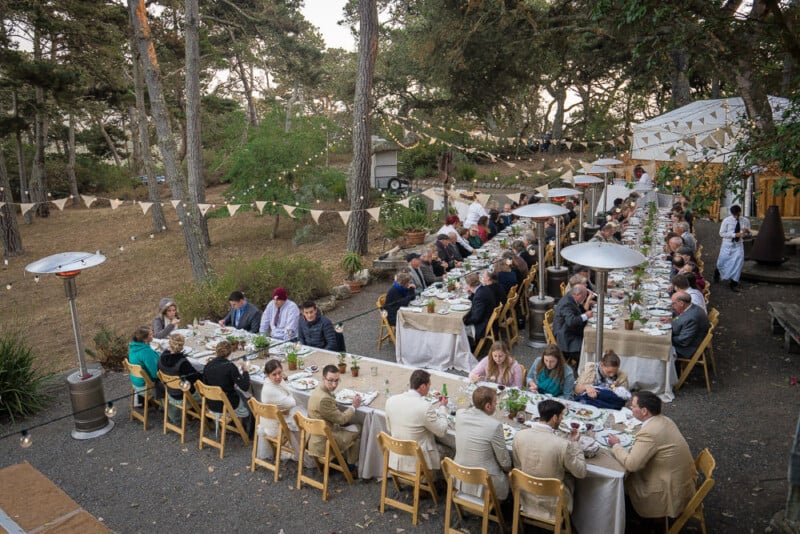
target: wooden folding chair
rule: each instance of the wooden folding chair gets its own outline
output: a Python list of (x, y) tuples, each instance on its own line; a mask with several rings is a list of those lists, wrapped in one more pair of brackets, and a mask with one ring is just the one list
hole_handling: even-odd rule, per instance
[(544, 264), (545, 268), (549, 267), (554, 265), (554, 245), (552, 242), (547, 245), (544, 257)]
[[(182, 399), (178, 400), (171, 397), (168, 390), (165, 396), (164, 411), (163, 432), (165, 435), (169, 431), (173, 431), (180, 435), (181, 439), (181, 443), (185, 443), (186, 425), (188, 415), (199, 420), (201, 417), (201, 409), (193, 395), (188, 391), (182, 391)], [(180, 384), (182, 377), (166, 374), (159, 370), (158, 377), (164, 386), (169, 389), (181, 389)], [(179, 426), (170, 422), (168, 417), (169, 407), (171, 405), (180, 408), (181, 414), (181, 422)]]
[[(130, 412), (130, 421), (133, 421), (134, 418), (142, 422), (144, 430), (147, 431), (147, 423), (150, 403), (154, 403), (157, 407), (162, 407), (162, 402), (155, 397), (155, 387), (154, 383), (140, 365), (130, 363), (127, 357), (123, 362), (124, 368), (131, 376), (141, 378), (145, 383), (145, 390), (138, 392), (131, 383)], [(143, 409), (140, 414), (135, 408), (135, 399), (138, 394), (143, 397)]]
[(714, 326), (710, 326), (709, 330), (705, 337), (691, 358), (685, 358), (677, 357), (676, 360), (679, 364), (686, 364), (677, 383), (673, 389), (677, 391), (681, 387), (688, 377), (695, 365), (701, 365), (704, 371), (707, 389), (710, 394), (711, 389), (708, 368), (708, 363), (706, 357), (706, 349), (712, 343)]
[(499, 326), (511, 349), (520, 340), (519, 329), (517, 322), (516, 307), (519, 297), (516, 286), (513, 286), (508, 294), (506, 303), (501, 311), (499, 321)]
[[(298, 460), (298, 466), (297, 489), (301, 489), (303, 482), (322, 491), (322, 500), (327, 501), (329, 474), (331, 468), (341, 472), (350, 486), (353, 482), (353, 477), (338, 445), (331, 431), (324, 420), (308, 418), (298, 412), (294, 414), (294, 418), (301, 432), (300, 439), (300, 452)], [(309, 476), (304, 475), (304, 460), (307, 449), (308, 438), (313, 435), (325, 437), (326, 442), (325, 455), (320, 458), (308, 453), (314, 460), (318, 468), (324, 474), (321, 482)]]
[[(223, 390), (218, 386), (209, 386), (199, 380), (195, 382), (195, 387), (202, 399), (201, 408), (201, 424), (199, 444), (199, 449), (203, 450), (203, 445), (207, 444), (218, 449), (220, 459), (224, 458), (224, 454), (227, 430), (231, 430), (239, 434), (246, 445), (250, 445), (250, 440), (240, 420)], [(222, 433), (219, 441), (205, 436), (206, 424), (210, 420), (215, 422), (215, 435)], [(208, 401), (216, 401), (224, 403), (222, 413), (214, 412), (208, 408)]]
[(704, 480), (681, 514), (668, 529), (668, 534), (678, 534), (690, 518), (694, 518), (699, 520), (702, 533), (706, 534), (706, 529), (703, 504), (704, 500), (716, 483), (712, 476), (716, 465), (715, 460), (707, 448), (699, 453), (695, 461), (696, 470), (703, 474)]
[(554, 309), (550, 308), (552, 309), (547, 310), (544, 315), (543, 326), (546, 338), (546, 342), (549, 344), (558, 345), (555, 337), (553, 328), (554, 320)]
[[(529, 475), (516, 468), (510, 472), (510, 484), (514, 501), (514, 510), (512, 522), (512, 534), (518, 534), (520, 523), (531, 524), (537, 527), (553, 530), (555, 534), (559, 534), (563, 531), (567, 534), (571, 533), (571, 526), (564, 485), (560, 480), (552, 478), (540, 478)], [(536, 516), (531, 514), (522, 512), (521, 507), (521, 496), (523, 492), (542, 497), (556, 498), (553, 517)]]
[(504, 305), (500, 302), (494, 309), (487, 324), (484, 337), (478, 342), (474, 354), (477, 358), (479, 357), (482, 349), (488, 340), (490, 342), (488, 346), (491, 346), (497, 339), (495, 335), (495, 324), (499, 319)]
[(531, 293), (532, 284), (534, 283), (535, 276), (538, 269), (538, 263), (535, 263), (531, 268), (528, 275), (520, 284), (520, 289), (518, 292), (520, 296), (519, 305), (520, 303), (520, 312), (525, 318), (526, 324), (529, 319), (529, 300)]
[(705, 286), (702, 292), (706, 303), (706, 305), (708, 305), (710, 298), (710, 292), (711, 282), (707, 281)]
[(566, 282), (562, 282), (560, 285), (560, 293), (562, 297), (566, 294), (567, 290), (567, 286)]
[[(706, 351), (706, 355), (711, 364), (712, 371), (716, 377), (716, 366), (713, 348), (713, 339), (708, 345)], [(718, 324), (719, 318), (719, 310), (715, 308), (711, 307), (708, 312), (708, 317), (710, 325), (714, 328), (716, 328)]]
[(378, 350), (380, 350), (384, 341), (389, 340), (396, 345), (395, 329), (388, 322), (384, 308), (386, 300), (386, 294), (379, 296), (376, 305), (379, 311), (380, 321), (379, 331)]
[[(490, 520), (498, 523), (502, 533), (506, 532), (505, 523), (491, 477), (485, 468), (468, 468), (455, 463), (452, 459), (446, 458), (441, 461), (442, 471), (447, 483), (446, 510), (445, 526), (444, 530), (445, 534), (456, 534), (461, 532), (450, 527), (452, 507), (454, 506), (460, 519), (463, 519), (462, 509), (482, 517), (482, 525), (481, 534), (487, 534)], [(459, 491), (454, 484), (455, 479), (464, 484), (469, 484), (483, 486), (483, 497), (481, 498)]]
[[(298, 457), (298, 453), (291, 444), (291, 433), (284, 417), (277, 405), (262, 403), (251, 397), (248, 401), (248, 405), (253, 416), (256, 430), (254, 436), (250, 470), (254, 473), (257, 465), (264, 467), (274, 473), (274, 482), (278, 482), (282, 452), (287, 451)], [(277, 421), (278, 427), (277, 435), (273, 437), (263, 434), (259, 430), (260, 418)], [(260, 438), (265, 440), (273, 452), (275, 461), (271, 464), (268, 460), (257, 458), (257, 451)]]
[[(411, 513), (413, 526), (418, 524), (419, 503), (421, 490), (430, 493), (434, 503), (438, 503), (434, 483), (434, 477), (417, 442), (409, 440), (400, 440), (393, 438), (383, 431), (376, 437), (383, 454), (383, 466), (380, 502), (380, 512), (384, 513), (386, 504)], [(388, 477), (391, 476), (397, 491), (400, 492), (400, 481), (413, 486), (413, 506), (387, 496)], [(402, 456), (412, 456), (416, 458), (416, 468), (414, 474), (390, 468), (389, 463), (390, 452)]]

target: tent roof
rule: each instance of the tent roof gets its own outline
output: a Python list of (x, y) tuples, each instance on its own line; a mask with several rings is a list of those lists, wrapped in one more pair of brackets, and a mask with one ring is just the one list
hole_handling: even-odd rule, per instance
[[(700, 161), (705, 159), (711, 162), (722, 163), (726, 161), (738, 140), (740, 129), (739, 123), (746, 115), (744, 104), (740, 97), (697, 101), (633, 126), (632, 159), (645, 160), (668, 161), (673, 160), (677, 154), (684, 154), (689, 161)], [(784, 111), (789, 105), (789, 99), (769, 96), (775, 122), (780, 122)]]

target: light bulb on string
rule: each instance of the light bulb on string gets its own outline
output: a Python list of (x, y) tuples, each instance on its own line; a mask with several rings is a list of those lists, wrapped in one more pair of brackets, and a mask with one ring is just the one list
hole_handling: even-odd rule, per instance
[(21, 433), (20, 442), (20, 446), (25, 449), (29, 448), (32, 444), (32, 438), (28, 431), (29, 430), (23, 430)]
[(9, 281), (6, 285), (6, 289), (9, 290), (13, 289), (12, 288), (12, 285), (14, 285), (10, 282)]
[(109, 417), (113, 417), (116, 415), (117, 411), (116, 407), (114, 407), (113, 402), (109, 401), (104, 411), (105, 411), (105, 415)]
[(37, 284), (38, 283), (40, 279), (38, 274), (34, 276), (34, 280)]

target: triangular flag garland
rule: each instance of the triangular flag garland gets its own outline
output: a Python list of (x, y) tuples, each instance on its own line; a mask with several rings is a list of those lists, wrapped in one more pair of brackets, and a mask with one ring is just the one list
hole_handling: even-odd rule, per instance
[(401, 205), (407, 208), (409, 207), (409, 202), (410, 198), (406, 197), (408, 198), (405, 198), (396, 202), (396, 203)]
[(241, 205), (239, 204), (228, 204), (227, 207), (230, 217), (233, 217)]
[(7, 204), (4, 202), (0, 202), (0, 209), (3, 209), (1, 208)]
[(146, 214), (149, 209), (152, 205), (154, 203), (150, 202), (139, 202), (139, 204), (142, 210), (143, 214)]
[(289, 217), (294, 218), (295, 218), (294, 212), (296, 208), (296, 207), (284, 204), (283, 207), (287, 213)]
[(35, 203), (22, 203), (20, 204), (21, 208), (21, 213), (23, 216), (35, 206)]
[(379, 222), (379, 218), (381, 209), (381, 207), (373, 207), (375, 208), (370, 208), (366, 210), (369, 215), (377, 222)]
[(97, 197), (86, 195), (81, 195), (81, 197), (85, 204), (87, 208), (90, 208), (93, 203), (95, 202), (96, 198)]
[(177, 210), (178, 206), (181, 202), (180, 200), (174, 200), (174, 199), (169, 202), (172, 204), (173, 208)]
[(351, 211), (339, 211), (338, 213), (340, 216), (344, 224), (347, 225), (351, 214)]
[(57, 206), (60, 211), (63, 211), (64, 208), (66, 203), (69, 198), (70, 197), (65, 197), (61, 199), (55, 199), (50, 202), (52, 202)]
[(212, 206), (212, 204), (206, 203), (198, 203), (198, 208), (202, 216), (205, 216), (206, 214)]
[(256, 206), (260, 214), (263, 214), (263, 210), (266, 203), (265, 201), (255, 201)]
[(311, 215), (313, 219), (316, 224), (319, 224), (319, 219), (323, 212), (324, 214), (324, 210), (309, 210)]
[(112, 199), (111, 198), (110, 203), (112, 210), (114, 210), (118, 208), (122, 203), (123, 205), (123, 201), (118, 199)]
[(422, 192), (422, 195), (432, 200), (434, 200), (439, 197), (439, 195), (436, 191), (435, 188), (431, 187)]

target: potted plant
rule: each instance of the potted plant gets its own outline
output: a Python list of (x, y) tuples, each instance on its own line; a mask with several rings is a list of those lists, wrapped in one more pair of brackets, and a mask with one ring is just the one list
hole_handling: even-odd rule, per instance
[(338, 356), (337, 357), (338, 361), (337, 365), (340, 373), (341, 374), (345, 373), (347, 369), (346, 358), (347, 356), (345, 352), (340, 352)]
[(363, 269), (363, 262), (360, 254), (353, 252), (348, 252), (342, 257), (341, 265), (347, 274), (346, 282), (352, 293), (357, 293), (361, 291), (362, 282), (355, 279), (356, 274)]
[(287, 354), (286, 358), (287, 362), (288, 370), (297, 370), (298, 366), (297, 364), (298, 360), (298, 356), (293, 347)]
[(508, 388), (505, 396), (501, 402), (501, 407), (509, 411), (508, 416), (510, 419), (514, 419), (518, 412), (525, 410), (528, 400), (527, 394), (516, 388)]
[(435, 300), (431, 299), (429, 300), (428, 300), (426, 304), (426, 308), (428, 313), (434, 313), (436, 305), (436, 304)]
[(354, 377), (358, 377), (360, 368), (359, 364), (360, 356), (353, 354), (351, 357), (351, 362), (350, 366), (351, 370), (351, 375)]
[(269, 354), (269, 349), (270, 343), (266, 336), (262, 335), (258, 335), (253, 338), (253, 345), (256, 350), (259, 354), (259, 357), (266, 358)]

